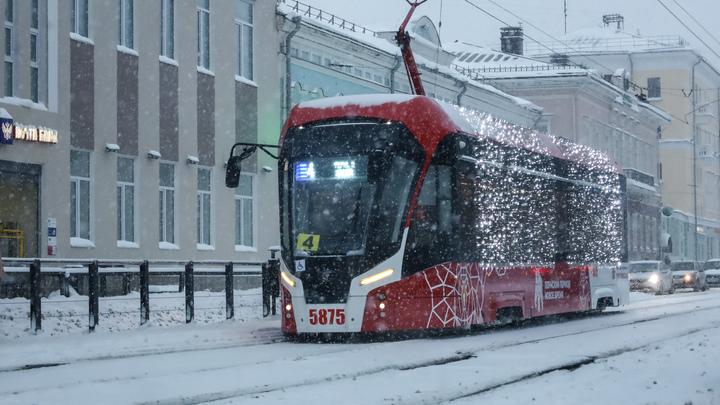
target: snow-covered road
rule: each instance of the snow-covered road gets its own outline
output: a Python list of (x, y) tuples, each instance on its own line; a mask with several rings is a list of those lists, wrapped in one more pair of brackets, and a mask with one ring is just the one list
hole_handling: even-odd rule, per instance
[(148, 327), (122, 332), (29, 337), (0, 341), (0, 404), (119, 404), (276, 403), (321, 404), (468, 403), (517, 404), (535, 403), (720, 404), (720, 352), (717, 338), (720, 334), (720, 289), (702, 293), (680, 292), (674, 295), (657, 297), (634, 293), (632, 305), (598, 315), (527, 322), (520, 327), (492, 328), (460, 335), (376, 343), (291, 343), (282, 341), (277, 318), (177, 326), (172, 328)]

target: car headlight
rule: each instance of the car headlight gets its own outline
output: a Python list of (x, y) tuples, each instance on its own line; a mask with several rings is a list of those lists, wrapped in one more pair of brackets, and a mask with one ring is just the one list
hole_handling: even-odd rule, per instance
[(659, 282), (659, 278), (657, 274), (654, 274), (650, 276), (648, 280), (651, 284), (657, 284)]
[(691, 274), (687, 274), (684, 276), (684, 280), (687, 282), (693, 281), (692, 280), (692, 276)]

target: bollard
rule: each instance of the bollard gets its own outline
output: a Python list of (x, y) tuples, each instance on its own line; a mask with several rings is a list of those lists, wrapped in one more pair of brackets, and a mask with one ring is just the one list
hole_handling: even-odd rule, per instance
[(274, 259), (274, 253), (272, 258), (262, 265), (262, 291), (263, 313), (263, 317), (267, 317), (271, 312), (274, 316), (276, 313), (276, 299), (279, 295), (279, 259)]
[(123, 295), (126, 295), (130, 293), (131, 282), (131, 278), (130, 274), (126, 272), (122, 276), (122, 291)]
[(148, 260), (144, 260), (140, 267), (140, 311), (141, 317), (140, 324), (143, 325), (149, 321), (149, 264)]
[(192, 322), (194, 318), (194, 284), (193, 280), (194, 264), (191, 260), (185, 267), (185, 289), (186, 311), (186, 323)]
[(41, 270), (40, 261), (36, 259), (30, 266), (30, 319), (31, 323), (30, 330), (35, 331), (36, 335), (41, 329), (41, 302), (40, 279), (40, 274)]
[(99, 276), (98, 271), (99, 267), (97, 259), (95, 260), (89, 265), (88, 272), (89, 308), (89, 330), (90, 332), (94, 331), (95, 327), (99, 322)]
[(62, 277), (61, 282), (61, 294), (65, 297), (69, 297), (70, 295), (70, 275), (68, 271), (66, 271)]
[(230, 319), (234, 318), (234, 294), (233, 271), (233, 263), (229, 262), (225, 267), (225, 280), (226, 302), (226, 319)]

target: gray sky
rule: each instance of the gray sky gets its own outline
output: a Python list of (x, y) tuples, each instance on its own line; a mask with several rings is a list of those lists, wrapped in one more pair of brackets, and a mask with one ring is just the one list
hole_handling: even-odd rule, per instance
[[(567, 32), (601, 26), (603, 14), (622, 14), (625, 19), (624, 30), (631, 33), (639, 33), (644, 36), (679, 35), (711, 59), (720, 60), (713, 52), (720, 54), (720, 25), (716, 22), (720, 15), (720, 0), (567, 0)], [(515, 25), (522, 20), (527, 42), (533, 39), (543, 42), (550, 41), (563, 35), (565, 31), (565, 19), (563, 9), (563, 0), (429, 0), (416, 9), (415, 16), (428, 15), (437, 25), (441, 20), (440, 35), (444, 43), (457, 40), (499, 48), (500, 26)], [(406, 0), (299, 0), (302, 2), (371, 29), (377, 27), (398, 27), (410, 8)], [(691, 29), (685, 28), (671, 13), (672, 12)], [(702, 41), (710, 47), (712, 51), (703, 45)], [(696, 38), (693, 32), (702, 39)]]

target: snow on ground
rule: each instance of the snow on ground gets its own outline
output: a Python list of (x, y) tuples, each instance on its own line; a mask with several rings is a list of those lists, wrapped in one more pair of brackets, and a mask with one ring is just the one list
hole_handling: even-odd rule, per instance
[[(89, 310), (88, 297), (77, 293), (72, 288), (69, 297), (62, 296), (58, 290), (41, 300), (42, 319), (40, 336), (56, 336), (68, 334), (88, 333)], [(140, 325), (140, 293), (132, 292), (125, 296), (103, 297), (99, 299), (100, 318), (94, 332), (114, 332), (138, 329)], [(28, 299), (22, 298), (0, 299), (0, 341), (6, 338), (15, 339), (23, 339), (35, 337), (35, 332), (30, 330), (30, 304)], [(150, 295), (150, 322), (142, 327), (175, 327), (186, 324), (184, 292), (163, 292)], [(215, 293), (207, 291), (195, 291), (195, 324), (215, 324), (225, 321), (225, 292)], [(262, 318), (261, 288), (248, 290), (235, 290), (234, 295), (235, 320), (243, 321)]]
[[(94, 392), (135, 392), (106, 398), (107, 403), (131, 403), (173, 398), (182, 391), (190, 400), (214, 397), (206, 393), (236, 392), (240, 397), (221, 397), (215, 404), (246, 403), (318, 403), (349, 404), (388, 403), (432, 404), (468, 395), (451, 403), (531, 404), (720, 404), (720, 352), (717, 348), (720, 318), (716, 317), (720, 294), (716, 289), (702, 293), (683, 292), (661, 296), (632, 292), (630, 306), (607, 309), (615, 314), (456, 337), (367, 344), (329, 345), (282, 343), (278, 315), (262, 319), (260, 289), (235, 292), (236, 320), (225, 320), (224, 293), (196, 292), (196, 321), (186, 325), (183, 293), (150, 294), (151, 323), (139, 327), (139, 294), (100, 299), (101, 319), (94, 333), (87, 332), (87, 298), (76, 294), (66, 297), (55, 294), (43, 301), (43, 332), (37, 335), (29, 329), (29, 301), (21, 298), (0, 300), (0, 404), (43, 403), (97, 403)], [(469, 359), (434, 366), (402, 368), (421, 360), (446, 357), (458, 352), (473, 354)], [(69, 365), (11, 372), (29, 364), (63, 364)], [(691, 312), (665, 316), (680, 307), (691, 307)], [(67, 400), (42, 401), (61, 392)], [(593, 358), (573, 369), (562, 365)], [(33, 384), (49, 385), (47, 391), (38, 391)], [(62, 388), (66, 383), (73, 387), (72, 395)]]

